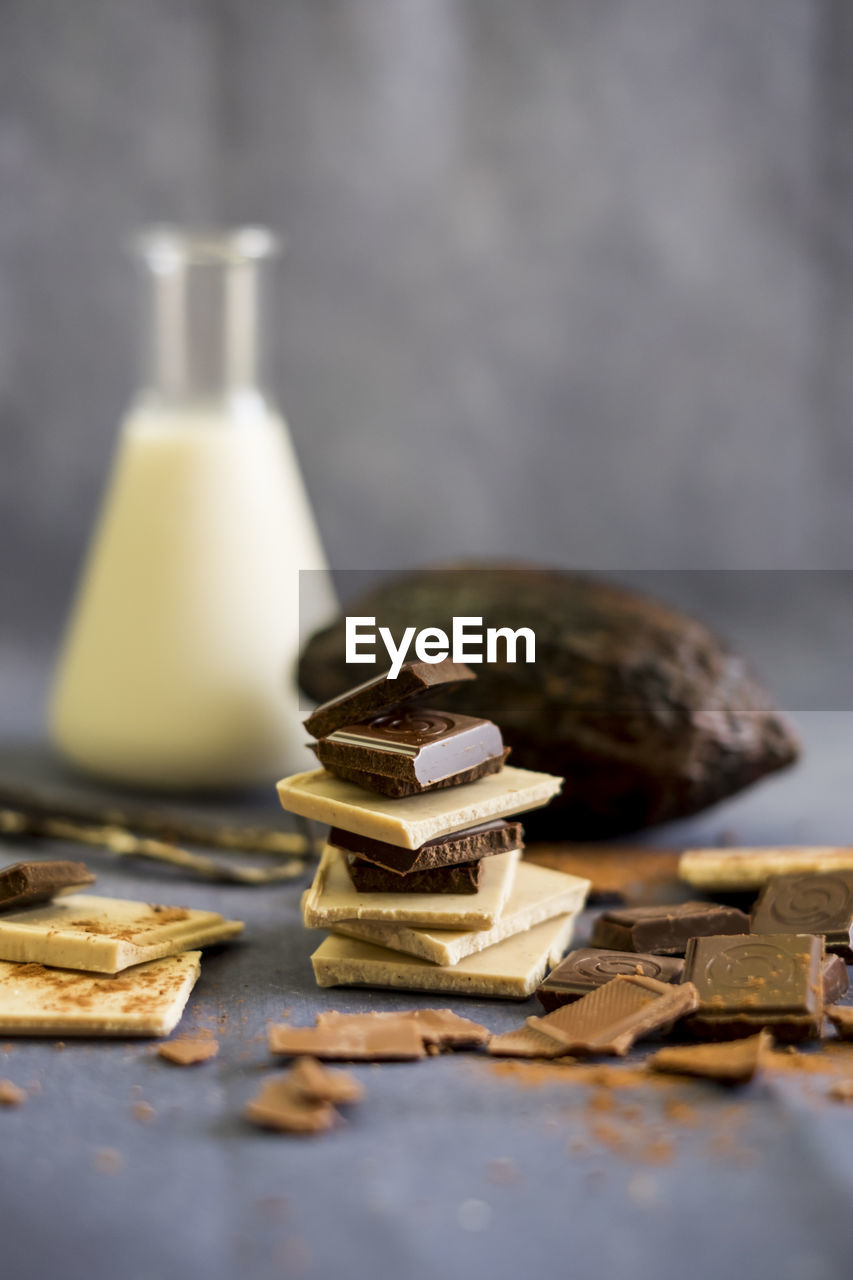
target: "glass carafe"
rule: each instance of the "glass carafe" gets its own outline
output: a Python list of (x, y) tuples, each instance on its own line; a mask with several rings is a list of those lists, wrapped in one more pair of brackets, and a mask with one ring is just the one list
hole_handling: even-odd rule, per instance
[(160, 788), (216, 787), (264, 783), (306, 762), (294, 677), (298, 643), (298, 570), (325, 568), (324, 555), (286, 425), (270, 396), (261, 369), (260, 289), (267, 262), (277, 251), (276, 237), (258, 227), (201, 236), (161, 227), (140, 235), (135, 245), (147, 301), (145, 374), (123, 423), (106, 498), (95, 530), (57, 669), (51, 708), (51, 739), (70, 763), (114, 781)]

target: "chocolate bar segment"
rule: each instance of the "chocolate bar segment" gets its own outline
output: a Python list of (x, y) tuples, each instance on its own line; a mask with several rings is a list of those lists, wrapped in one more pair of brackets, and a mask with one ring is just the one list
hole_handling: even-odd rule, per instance
[(764, 1026), (778, 1038), (791, 1041), (819, 1036), (823, 1006), (823, 939), (813, 935), (778, 934), (758, 936), (720, 936), (695, 938), (689, 943), (685, 964), (685, 978), (695, 985), (699, 994), (699, 1007), (690, 1025), (691, 1032), (710, 1039), (728, 1039), (751, 1035)]
[(426, 869), (405, 875), (399, 875), (352, 855), (347, 858), (347, 865), (353, 885), (360, 892), (369, 893), (380, 892), (401, 893), (476, 894), (479, 888), (483, 860)]
[(700, 936), (744, 934), (750, 931), (749, 917), (735, 908), (712, 903), (694, 901), (681, 904), (619, 908), (604, 912), (595, 923), (591, 939), (592, 944), (604, 948), (662, 955), (684, 955), (689, 939)]
[(697, 1007), (698, 999), (695, 987), (690, 982), (673, 985), (640, 976), (619, 975), (570, 1005), (565, 1005), (542, 1017), (527, 1018), (526, 1026), (562, 1044), (564, 1053), (576, 1055), (601, 1054), (624, 1056), (639, 1038), (670, 1026)]
[(841, 956), (849, 963), (853, 960), (853, 871), (776, 876), (770, 879), (761, 894), (753, 910), (750, 930), (756, 934), (774, 934), (788, 931), (823, 935), (827, 949)]
[(368, 861), (396, 875), (401, 876), (430, 869), (478, 860), (484, 857), (523, 848), (523, 829), (521, 823), (497, 819), (430, 840), (415, 850), (405, 848), (332, 826), (328, 840), (329, 845), (357, 856), (360, 860)]
[(567, 955), (538, 988), (536, 996), (547, 1012), (577, 1000), (591, 991), (609, 982), (618, 975), (643, 976), (667, 983), (680, 983), (685, 963), (679, 958), (587, 947), (574, 950)]
[(849, 974), (845, 963), (839, 955), (831, 954), (826, 957), (822, 966), (823, 986), (823, 997), (826, 1005), (833, 1004), (847, 993), (849, 986)]
[(437, 663), (409, 662), (402, 667), (397, 678), (392, 680), (388, 672), (355, 687), (338, 697), (318, 706), (303, 723), (306, 730), (315, 738), (322, 738), (347, 725), (366, 720), (390, 711), (402, 703), (407, 703), (442, 689), (451, 690), (461, 682), (475, 679), (475, 673), (467, 666), (448, 659)]
[(92, 885), (96, 879), (85, 864), (75, 861), (53, 860), (41, 862), (20, 862), (6, 867), (0, 873), (0, 911), (17, 909), (52, 900), (56, 896), (68, 894)]
[(440, 786), (456, 785), (500, 770), (507, 755), (499, 728), (489, 720), (429, 710), (404, 709), (366, 722), (348, 725), (312, 745), (320, 761), (330, 772), (381, 794), (394, 795), (412, 795)]

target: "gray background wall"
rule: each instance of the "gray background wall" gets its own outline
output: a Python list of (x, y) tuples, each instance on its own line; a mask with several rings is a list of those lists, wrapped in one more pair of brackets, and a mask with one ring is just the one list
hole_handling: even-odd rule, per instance
[(278, 277), (277, 379), (333, 564), (373, 568), (485, 552), (590, 567), (812, 567), (848, 564), (853, 527), (853, 7), (844, 0), (324, 0), (5, 0), (0, 9), (0, 516), (2, 636), (50, 646), (57, 634), (104, 478), (117, 422), (134, 377), (133, 277), (119, 245), (128, 230), (148, 220), (263, 221), (288, 228), (291, 246)]

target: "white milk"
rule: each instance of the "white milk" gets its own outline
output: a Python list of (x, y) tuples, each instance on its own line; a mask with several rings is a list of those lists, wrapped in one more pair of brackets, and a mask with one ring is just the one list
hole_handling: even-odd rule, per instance
[(159, 408), (142, 402), (125, 421), (104, 508), (94, 537), (58, 668), (51, 712), (52, 738), (69, 762), (119, 782), (171, 788), (265, 783), (314, 759), (305, 749), (293, 673), (298, 647), (298, 569), (325, 569), (325, 560), (286, 427), (260, 397), (249, 395), (205, 408)]

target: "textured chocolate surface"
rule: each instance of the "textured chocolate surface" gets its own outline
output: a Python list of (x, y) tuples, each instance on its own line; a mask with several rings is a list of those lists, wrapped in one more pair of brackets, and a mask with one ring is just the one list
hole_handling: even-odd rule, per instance
[(826, 957), (822, 967), (823, 989), (824, 1004), (829, 1005), (842, 998), (847, 992), (849, 988), (849, 974), (844, 960), (838, 954), (831, 954)]
[(484, 719), (424, 709), (405, 708), (364, 722), (349, 724), (312, 746), (320, 762), (331, 771), (352, 770), (405, 782), (415, 791), (425, 790), (441, 782), (446, 782), (487, 762), (503, 758), (504, 746), (498, 726)]
[(690, 939), (697, 936), (749, 933), (749, 917), (735, 908), (701, 901), (660, 906), (645, 906), (618, 908), (604, 912), (595, 922), (591, 940), (593, 945), (612, 949), (654, 954), (683, 955)]
[(347, 725), (380, 715), (400, 705), (441, 690), (452, 690), (462, 682), (474, 680), (476, 675), (468, 666), (448, 660), (437, 663), (409, 662), (402, 667), (396, 679), (391, 679), (387, 672), (353, 688), (317, 707), (303, 723), (307, 731), (316, 738), (322, 738)]
[(337, 763), (326, 763), (327, 771), (340, 779), (353, 783), (369, 791), (393, 798), (402, 798), (426, 792), (454, 787), (475, 781), (483, 777), (500, 772), (509, 753), (508, 748), (499, 755), (486, 760), (476, 766), (464, 770), (426, 785), (398, 776), (370, 772)]
[(482, 866), (481, 860), (416, 871), (405, 875), (400, 875), (351, 855), (347, 859), (347, 866), (354, 887), (361, 892), (475, 894), (479, 889)]
[(0, 870), (0, 911), (16, 909), (43, 902), (49, 901), (56, 896), (71, 893), (89, 886), (95, 882), (95, 877), (84, 863), (73, 861), (54, 860), (41, 862), (18, 862)]
[(660, 1050), (649, 1059), (648, 1066), (655, 1071), (706, 1078), (727, 1084), (745, 1083), (751, 1080), (772, 1048), (772, 1036), (763, 1030), (757, 1034), (742, 1040), (709, 1044), (668, 1046)]
[(623, 1057), (638, 1039), (655, 1031), (670, 1027), (677, 1020), (696, 1009), (698, 1001), (696, 990), (689, 982), (674, 985), (639, 976), (620, 975), (571, 1004), (562, 1006), (545, 1016), (528, 1018), (526, 1026), (563, 1044), (565, 1053), (576, 1055), (605, 1054)]
[(705, 937), (693, 939), (688, 948), (685, 964), (685, 978), (694, 984), (699, 994), (699, 1007), (690, 1025), (694, 1033), (711, 1038), (731, 1038), (753, 1034), (759, 1027), (768, 1027), (779, 1039), (796, 1040), (819, 1035), (823, 1008), (823, 941), (819, 936), (778, 934), (761, 936)]
[(591, 991), (609, 982), (618, 975), (643, 976), (667, 983), (680, 983), (685, 963), (680, 958), (588, 947), (575, 949), (567, 955), (538, 988), (536, 995), (541, 1005), (548, 1011), (577, 1000)]
[(465, 862), (523, 847), (523, 829), (521, 823), (496, 819), (427, 842), (417, 849), (412, 850), (335, 827), (331, 828), (328, 839), (329, 844), (398, 875)]
[(776, 876), (769, 880), (754, 907), (751, 919), (751, 931), (756, 934), (771, 934), (790, 931), (823, 935), (827, 949), (841, 956), (848, 962), (853, 961), (853, 871), (834, 872)]

